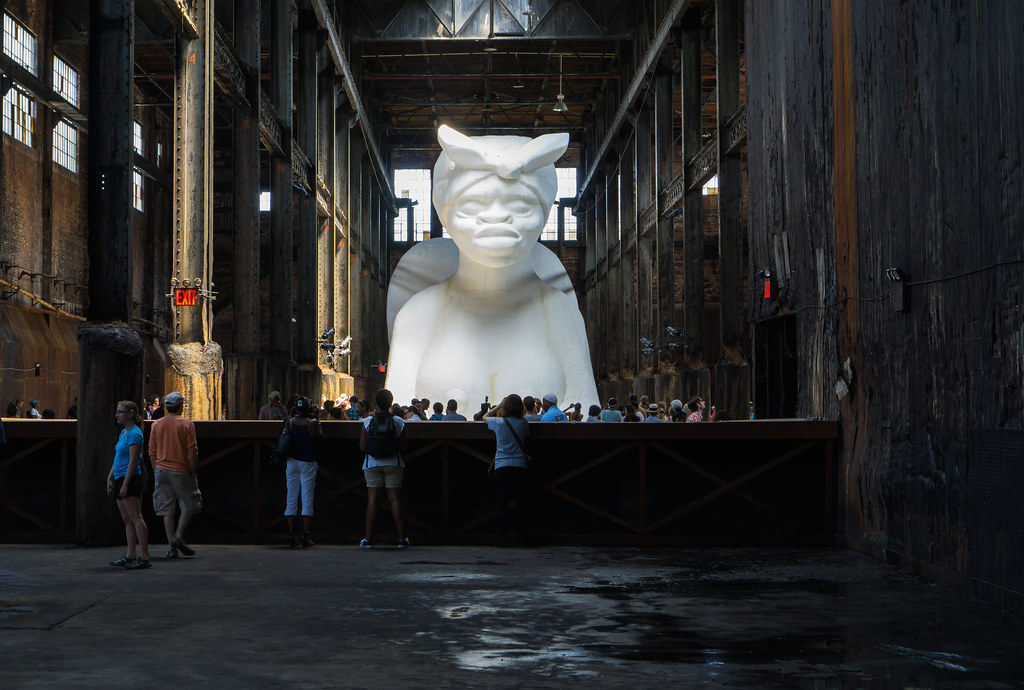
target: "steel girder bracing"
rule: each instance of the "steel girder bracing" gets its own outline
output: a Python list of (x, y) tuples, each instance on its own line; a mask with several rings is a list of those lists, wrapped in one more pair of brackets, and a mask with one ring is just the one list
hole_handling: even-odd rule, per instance
[(633, 25), (635, 3), (625, 0), (596, 0), (582, 4), (576, 0), (453, 0), (449, 2), (429, 2), (422, 0), (382, 3), (377, 0), (357, 0), (351, 3), (350, 21), (356, 41), (363, 38), (375, 40), (490, 39), (499, 41), (504, 38), (571, 39), (606, 39), (625, 36)]

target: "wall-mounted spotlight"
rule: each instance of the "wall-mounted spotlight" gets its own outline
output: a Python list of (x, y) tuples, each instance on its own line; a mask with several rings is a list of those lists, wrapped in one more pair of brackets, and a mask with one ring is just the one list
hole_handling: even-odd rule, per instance
[(640, 343), (643, 348), (653, 348), (654, 344), (651, 340), (644, 337), (640, 337), (639, 340)]
[(897, 284), (893, 287), (894, 301), (893, 306), (895, 311), (902, 312), (908, 312), (910, 304), (909, 282), (905, 273), (899, 267), (890, 267), (885, 270), (885, 274), (888, 280)]
[(42, 364), (38, 362), (34, 364), (34, 372), (36, 377), (40, 377), (41, 375), (41, 370)]
[(683, 331), (677, 329), (670, 325), (666, 325), (666, 330), (668, 334), (673, 337), (681, 337), (684, 335)]

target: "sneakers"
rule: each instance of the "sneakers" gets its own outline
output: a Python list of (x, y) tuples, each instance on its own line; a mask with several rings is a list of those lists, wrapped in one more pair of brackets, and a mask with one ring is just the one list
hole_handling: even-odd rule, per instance
[(186, 556), (190, 557), (195, 556), (195, 551), (188, 545), (182, 541), (171, 544), (171, 547), (178, 550)]
[(359, 544), (360, 548), (368, 549), (373, 548), (373, 543), (369, 539), (363, 538)]
[(409, 548), (410, 543), (408, 538), (403, 538), (398, 540), (398, 549), (404, 549)]
[(151, 564), (150, 560), (137, 557), (130, 557), (126, 554), (121, 557), (121, 558), (110, 561), (110, 565), (114, 567), (123, 567), (130, 570), (150, 568)]

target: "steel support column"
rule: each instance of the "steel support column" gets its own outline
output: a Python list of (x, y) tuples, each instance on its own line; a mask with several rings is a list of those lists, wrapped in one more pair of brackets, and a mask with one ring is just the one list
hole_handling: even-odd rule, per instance
[(635, 159), (636, 139), (635, 135), (626, 145), (623, 159), (627, 164), (621, 167), (620, 186), (620, 205), (623, 231), (620, 243), (621, 257), (621, 273), (622, 289), (620, 293), (623, 319), (621, 323), (623, 368), (621, 378), (630, 379), (638, 375), (639, 369), (636, 276), (636, 254), (638, 223), (635, 165), (630, 165)]
[[(595, 178), (595, 202), (589, 206), (593, 211), (595, 234), (595, 286), (596, 314), (593, 324), (595, 333), (609, 333), (614, 332), (609, 328), (608, 313), (608, 303), (609, 297), (607, 275), (608, 264), (607, 247), (607, 215), (605, 187), (607, 181), (601, 170)], [(597, 376), (604, 380), (608, 375), (608, 355), (611, 339), (607, 337), (596, 338), (596, 351), (592, 356), (592, 361), (597, 370)]]
[(684, 180), (683, 213), (683, 276), (682, 280), (684, 365), (682, 391), (683, 401), (694, 395), (710, 397), (710, 371), (705, 360), (704, 301), (704, 214), (702, 188), (686, 178), (687, 163), (695, 158), (702, 148), (701, 39), (700, 11), (692, 11), (684, 17), (680, 40), (681, 96), (682, 104), (682, 159)]
[[(675, 260), (673, 220), (665, 217), (665, 209), (658, 207), (656, 234), (654, 238), (657, 294), (656, 313), (653, 323), (656, 334), (655, 341), (659, 346), (659, 351), (655, 356), (655, 371), (661, 374), (672, 374), (675, 370), (673, 353), (664, 346), (668, 341), (666, 326), (675, 326), (675, 281), (674, 276)], [(655, 145), (656, 199), (661, 200), (661, 191), (671, 183), (674, 177), (673, 113), (672, 74), (667, 68), (656, 71), (654, 84), (655, 102)]]
[(717, 91), (719, 194), (719, 250), (721, 355), (715, 369), (715, 401), (719, 408), (727, 410), (736, 419), (742, 418), (747, 409), (750, 397), (750, 367), (744, 356), (745, 320), (742, 202), (742, 161), (727, 151), (728, 143), (724, 133), (730, 120), (740, 108), (739, 71), (739, 0), (716, 0)]
[(172, 286), (197, 289), (195, 303), (172, 304), (173, 343), (168, 347), (169, 367), (165, 376), (165, 389), (182, 391), (187, 401), (184, 414), (196, 419), (218, 419), (222, 411), (221, 396), (223, 365), (220, 346), (212, 340), (212, 277), (213, 88), (213, 1), (205, 0), (196, 9), (198, 36), (194, 38), (179, 36), (176, 55), (174, 107), (175, 118), (173, 255)]
[(254, 419), (266, 394), (263, 383), (263, 365), (258, 353), (259, 333), (260, 228), (259, 208), (260, 184), (259, 116), (260, 62), (260, 0), (239, 0), (234, 5), (235, 51), (246, 73), (246, 96), (251, 109), (234, 108), (234, 127), (232, 133), (233, 217), (232, 266), (233, 291), (232, 350), (225, 358), (224, 402), (229, 419)]
[[(635, 135), (635, 172), (637, 183), (638, 226), (636, 236), (637, 284), (636, 306), (638, 318), (638, 337), (646, 338), (657, 343), (657, 336), (654, 319), (654, 301), (655, 297), (653, 268), (654, 232), (657, 201), (654, 186), (655, 181), (652, 142), (653, 108), (643, 107), (637, 115)], [(654, 355), (640, 353), (639, 377), (648, 376), (653, 372)], [(645, 392), (638, 389), (637, 394)]]
[(270, 312), (271, 346), (267, 385), (280, 391), (287, 397), (296, 387), (293, 354), (292, 334), (293, 304), (293, 201), (292, 156), (293, 49), (291, 3), (280, 0), (271, 0), (271, 17), (270, 82), (271, 104), (280, 116), (282, 156), (273, 158), (271, 164), (270, 292), (271, 298)]
[[(334, 129), (335, 144), (332, 159), (335, 171), (333, 181), (335, 204), (335, 231), (334, 238), (335, 276), (334, 320), (338, 342), (353, 333), (350, 318), (350, 264), (349, 257), (350, 227), (352, 215), (351, 199), (350, 130), (349, 125), (351, 115), (342, 92), (335, 92), (334, 99), (335, 108)], [(340, 357), (336, 355), (336, 370), (346, 372), (351, 372), (351, 356)]]
[(134, 3), (130, 0), (91, 0), (90, 5), (89, 61), (90, 85), (88, 156), (90, 163), (88, 208), (89, 296), (88, 321), (78, 330), (79, 411), (77, 428), (76, 497), (76, 534), (78, 541), (89, 544), (109, 544), (124, 532), (118, 529), (109, 498), (102, 490), (111, 462), (110, 449), (117, 436), (110, 423), (118, 400), (139, 400), (142, 396), (144, 350), (142, 340), (132, 326), (133, 267), (132, 180), (133, 34)]
[(320, 404), (322, 384), (321, 374), (317, 358), (317, 318), (320, 283), (318, 275), (316, 179), (317, 175), (317, 21), (312, 12), (299, 12), (297, 81), (295, 135), (294, 144), (310, 162), (308, 179), (304, 181), (309, 193), (299, 195), (294, 227), (298, 277), (296, 284), (297, 302), (295, 306), (296, 330), (295, 354), (298, 366), (298, 392)]
[[(620, 184), (617, 166), (609, 166), (606, 183), (607, 235), (608, 248), (607, 267), (608, 319), (609, 333), (621, 333), (622, 307), (621, 259), (620, 254), (621, 247), (620, 236), (621, 219), (619, 213), (619, 188)], [(609, 378), (620, 378), (622, 374), (622, 338), (612, 337), (608, 338), (607, 369)], [(617, 161), (617, 152), (611, 151), (612, 159)]]

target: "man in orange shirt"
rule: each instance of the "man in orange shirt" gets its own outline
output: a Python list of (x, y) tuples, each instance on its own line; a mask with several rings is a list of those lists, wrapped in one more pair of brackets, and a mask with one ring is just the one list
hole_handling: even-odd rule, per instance
[[(164, 398), (165, 416), (154, 422), (150, 433), (149, 452), (155, 468), (155, 482), (153, 498), (156, 515), (162, 516), (169, 546), (166, 558), (178, 558), (178, 551), (187, 556), (194, 556), (195, 552), (183, 539), (184, 532), (193, 514), (202, 511), (202, 497), (197, 485), (196, 474), (198, 448), (193, 421), (181, 415), (185, 400), (181, 392), (172, 392)], [(175, 524), (175, 503), (181, 507), (181, 517)]]

